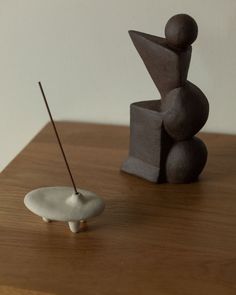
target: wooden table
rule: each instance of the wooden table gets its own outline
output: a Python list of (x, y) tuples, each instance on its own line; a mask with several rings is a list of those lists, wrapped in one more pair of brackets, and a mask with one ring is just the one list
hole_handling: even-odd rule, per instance
[(70, 180), (67, 175), (51, 126), (47, 125), (32, 141), (10, 164), (0, 175), (0, 294), (63, 294), (100, 295), (127, 294), (168, 295), (172, 294), (187, 295), (236, 294), (236, 136), (212, 134), (201, 134), (209, 149), (209, 160), (199, 182), (186, 185), (172, 185), (166, 184), (156, 185), (119, 171), (120, 165), (127, 155), (129, 131), (127, 127), (60, 122), (58, 126), (76, 181), (80, 187), (96, 192), (106, 200), (106, 208), (103, 215), (89, 222), (89, 231), (76, 234), (71, 233), (66, 223), (58, 222), (47, 224), (24, 207), (23, 200), (25, 194), (32, 189), (43, 186), (70, 185)]

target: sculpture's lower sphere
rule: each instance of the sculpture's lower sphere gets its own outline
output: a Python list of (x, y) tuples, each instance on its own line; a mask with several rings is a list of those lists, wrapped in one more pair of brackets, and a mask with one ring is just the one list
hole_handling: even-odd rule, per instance
[(167, 181), (171, 183), (187, 183), (191, 182), (196, 181), (199, 175), (203, 169), (206, 163), (207, 159), (207, 149), (205, 145), (201, 140), (196, 137), (192, 138), (192, 139), (175, 143), (171, 149), (167, 157), (166, 166), (166, 173)]

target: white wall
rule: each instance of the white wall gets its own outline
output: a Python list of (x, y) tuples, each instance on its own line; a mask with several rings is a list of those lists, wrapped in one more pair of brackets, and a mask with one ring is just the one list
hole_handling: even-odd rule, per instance
[(121, 124), (129, 124), (129, 104), (134, 101), (160, 97), (128, 35), (127, 30), (134, 29), (162, 36), (165, 24), (169, 17), (177, 13), (188, 13), (195, 18), (199, 26), (199, 36), (193, 47), (193, 55), (188, 78), (201, 88), (209, 98), (211, 107), (210, 116), (205, 128), (206, 131), (236, 133), (236, 121), (235, 117), (236, 103), (235, 91), (236, 53), (236, 0), (231, 0), (92, 0), (0, 0), (0, 137), (0, 170), (4, 167), (24, 146), (48, 120), (47, 114), (36, 81), (41, 80), (45, 88), (54, 117), (58, 120), (63, 119)]

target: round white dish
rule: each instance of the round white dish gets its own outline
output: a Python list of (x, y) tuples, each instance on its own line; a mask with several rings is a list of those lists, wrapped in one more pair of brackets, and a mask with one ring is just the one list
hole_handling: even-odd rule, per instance
[(93, 217), (101, 214), (105, 207), (104, 201), (94, 193), (86, 190), (78, 189), (79, 194), (76, 196), (72, 187), (58, 187), (44, 187), (36, 189), (30, 192), (25, 196), (24, 201), (25, 205), (29, 210), (38, 215), (42, 217), (44, 221), (48, 222), (53, 220), (62, 221), (68, 222), (70, 229), (74, 232), (78, 232), (80, 228), (80, 224), (85, 222), (89, 219)]

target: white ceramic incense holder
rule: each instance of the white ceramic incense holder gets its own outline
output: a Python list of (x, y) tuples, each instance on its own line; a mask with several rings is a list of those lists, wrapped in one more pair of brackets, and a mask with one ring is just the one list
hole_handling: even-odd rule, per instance
[(72, 183), (73, 187), (46, 187), (35, 189), (27, 194), (24, 199), (25, 206), (34, 213), (42, 217), (45, 222), (49, 222), (53, 220), (68, 222), (71, 231), (75, 233), (85, 229), (87, 220), (102, 213), (105, 207), (104, 201), (94, 193), (77, 188), (64, 151), (58, 132), (49, 107), (41, 82), (38, 82), (55, 134), (69, 175)]
[(25, 197), (24, 201), (25, 205), (29, 210), (38, 215), (42, 217), (45, 222), (49, 222), (54, 220), (68, 222), (71, 231), (75, 233), (80, 231), (84, 229), (87, 220), (100, 214), (101, 214), (105, 207), (104, 201), (94, 193), (86, 190), (78, 189), (78, 194), (75, 194), (73, 188), (69, 187), (42, 187), (34, 190), (28, 193)]

